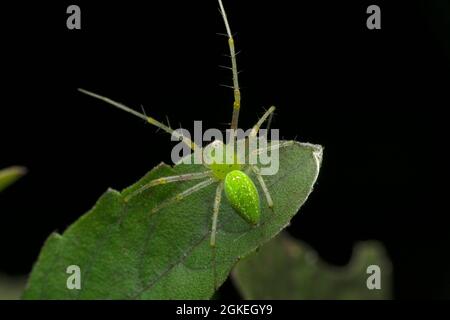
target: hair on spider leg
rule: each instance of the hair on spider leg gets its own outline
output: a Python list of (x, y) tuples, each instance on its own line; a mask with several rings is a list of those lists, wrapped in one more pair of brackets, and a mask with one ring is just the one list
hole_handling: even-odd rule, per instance
[(224, 33), (216, 33), (216, 35), (223, 36), (227, 37), (228, 39), (228, 34)]
[(219, 9), (218, 7), (219, 12), (221, 15), (224, 21), (225, 26), (227, 33), (227, 37), (232, 37), (236, 34), (234, 33), (232, 33), (230, 27), (228, 20), (228, 18), (222, 2), (223, 1), (219, 0)]
[(233, 89), (234, 91), (234, 87), (230, 85), (223, 84), (219, 84), (219, 86), (231, 89)]
[[(143, 105), (141, 104), (140, 103), (141, 110), (143, 115), (148, 118), (147, 114)], [(142, 119), (146, 124), (148, 121), (143, 119)], [(159, 130), (159, 128), (156, 128), (158, 129), (154, 132), (158, 132)]]
[[(219, 84), (217, 85), (223, 87), (228, 88), (234, 90), (235, 90), (234, 86), (225, 84)], [(240, 89), (244, 89), (247, 88), (245, 85), (244, 86), (240, 86)]]
[[(237, 56), (242, 52), (242, 50), (238, 50), (240, 51), (235, 52), (234, 56), (236, 57)], [(233, 57), (232, 56), (228, 54), (222, 54), (222, 56), (229, 58)]]
[[(222, 65), (218, 65), (219, 68), (227, 70), (233, 71), (233, 68), (228, 66)], [(237, 74), (240, 74), (246, 70), (243, 69), (241, 69), (237, 71)]]
[(218, 65), (218, 67), (224, 69), (228, 70), (232, 70), (232, 67), (227, 66), (223, 65)]
[(171, 128), (171, 126), (168, 115), (165, 116), (167, 123), (168, 127)]
[(141, 110), (144, 115), (144, 116), (148, 117), (144, 107), (142, 104), (140, 104)]

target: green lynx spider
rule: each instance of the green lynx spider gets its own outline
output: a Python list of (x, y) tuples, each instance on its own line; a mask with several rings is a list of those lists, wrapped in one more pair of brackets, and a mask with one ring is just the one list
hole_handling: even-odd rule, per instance
[[(205, 164), (206, 171), (159, 178), (149, 182), (126, 197), (125, 202), (152, 187), (169, 183), (203, 179), (203, 181), (191, 187), (158, 205), (151, 211), (155, 212), (171, 203), (178, 201), (212, 184), (217, 183), (213, 208), (210, 242), (211, 247), (215, 248), (218, 217), (222, 198), (223, 190), (234, 210), (247, 222), (252, 225), (258, 225), (260, 218), (260, 211), (259, 194), (255, 185), (247, 174), (249, 170), (253, 172), (264, 194), (268, 207), (272, 209), (274, 205), (270, 192), (257, 166), (250, 164), (240, 164), (235, 161), (233, 164), (221, 163)], [(228, 20), (221, 0), (218, 0), (221, 14), (224, 20), (230, 53), (234, 98), (231, 126), (232, 131), (238, 129), (238, 121), (241, 102), (241, 98), (238, 77), (235, 46)], [(136, 116), (178, 138), (194, 151), (200, 147), (191, 140), (164, 124), (151, 117), (136, 111), (118, 102), (83, 89), (78, 89), (83, 93), (101, 100)], [(253, 127), (248, 137), (256, 137), (262, 124), (272, 116), (275, 109), (272, 105)], [(269, 151), (285, 147), (293, 142), (286, 141), (271, 145), (263, 150)], [(256, 149), (257, 154), (264, 149)]]

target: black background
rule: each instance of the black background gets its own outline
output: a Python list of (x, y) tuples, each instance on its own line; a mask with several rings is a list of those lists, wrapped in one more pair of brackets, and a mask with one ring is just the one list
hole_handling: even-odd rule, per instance
[[(241, 70), (242, 104), (240, 127), (246, 128), (253, 125), (266, 107), (273, 104), (279, 107), (273, 124), (284, 138), (316, 143), (325, 146), (323, 165), (315, 191), (288, 229), (291, 234), (310, 243), (326, 261), (340, 265), (347, 264), (354, 242), (366, 239), (378, 239), (384, 243), (393, 262), (395, 298), (450, 298), (450, 261), (448, 257), (450, 242), (446, 207), (441, 206), (447, 189), (444, 183), (446, 109), (450, 104), (450, 1), (225, 1), (232, 29), (237, 32), (238, 64)], [(142, 104), (148, 113), (159, 119), (169, 118), (172, 125), (192, 129), (193, 120), (204, 120), (203, 127), (226, 128), (231, 118), (232, 92), (218, 84), (230, 84), (231, 74), (217, 66), (228, 63), (226, 38), (215, 34), (225, 32), (216, 1), (105, 2), (76, 1), (72, 2), (1, 4), (1, 42), (0, 167), (16, 164), (27, 166), (30, 174), (0, 195), (0, 271), (10, 274), (28, 274), (46, 237), (55, 229), (60, 232), (90, 208), (109, 186), (120, 190), (134, 182), (161, 161), (170, 162), (171, 141), (169, 137), (131, 116), (77, 92), (75, 88), (82, 87), (118, 100), (138, 110)], [(366, 7), (377, 3), (382, 9), (382, 30), (366, 29)], [(81, 5), (82, 30), (66, 29), (66, 7), (71, 4)], [(234, 294), (229, 283), (225, 287), (225, 296)]]

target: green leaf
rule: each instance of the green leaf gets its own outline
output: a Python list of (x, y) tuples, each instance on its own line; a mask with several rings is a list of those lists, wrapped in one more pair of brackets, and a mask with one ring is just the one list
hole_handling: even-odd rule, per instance
[[(320, 260), (316, 252), (306, 244), (292, 238), (284, 232), (264, 246), (256, 253), (239, 262), (233, 271), (232, 276), (234, 283), (245, 299), (281, 299), (292, 300), (315, 299), (388, 299), (392, 298), (391, 287), (391, 264), (382, 245), (375, 241), (360, 242), (354, 247), (352, 259), (347, 266), (341, 267), (332, 266)], [(380, 267), (381, 273), (381, 289), (375, 289), (369, 290), (367, 286), (367, 279), (373, 273), (367, 274), (367, 267), (371, 265), (376, 265)]]
[[(165, 176), (205, 170), (204, 166), (181, 164), (173, 167), (163, 164), (156, 167), (137, 183), (121, 192), (109, 190), (100, 198), (94, 208), (69, 227), (62, 235), (54, 233), (48, 238), (32, 271), (24, 298), (29, 299), (208, 299), (215, 293), (215, 281), (219, 285), (225, 281), (236, 262), (276, 235), (287, 225), (308, 197), (317, 178), (321, 162), (322, 150), (320, 146), (295, 142), (292, 146), (280, 149), (280, 169), (276, 175), (265, 177), (275, 204), (274, 212), (270, 211), (262, 200), (262, 223), (257, 227), (252, 227), (241, 218), (224, 199), (220, 208), (216, 252), (215, 256), (209, 244), (213, 203), (216, 184), (212, 185), (180, 201), (152, 214), (151, 209), (161, 202), (199, 182), (173, 183), (155, 187), (125, 203), (124, 197), (151, 180)], [(78, 265), (81, 271), (81, 289), (69, 290), (66, 285), (69, 275), (65, 272), (69, 265)]]
[(17, 166), (13, 166), (5, 169), (0, 170), (0, 192), (15, 182), (26, 173), (26, 169), (23, 167)]

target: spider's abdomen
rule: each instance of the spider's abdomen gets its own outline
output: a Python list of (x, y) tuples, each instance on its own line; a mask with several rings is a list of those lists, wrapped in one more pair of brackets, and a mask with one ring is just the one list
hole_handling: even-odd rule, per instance
[(259, 195), (256, 187), (252, 180), (243, 172), (239, 170), (235, 170), (228, 173), (225, 178), (224, 187), (226, 195), (232, 207), (244, 220), (251, 224), (256, 225), (260, 219), (260, 210)]

